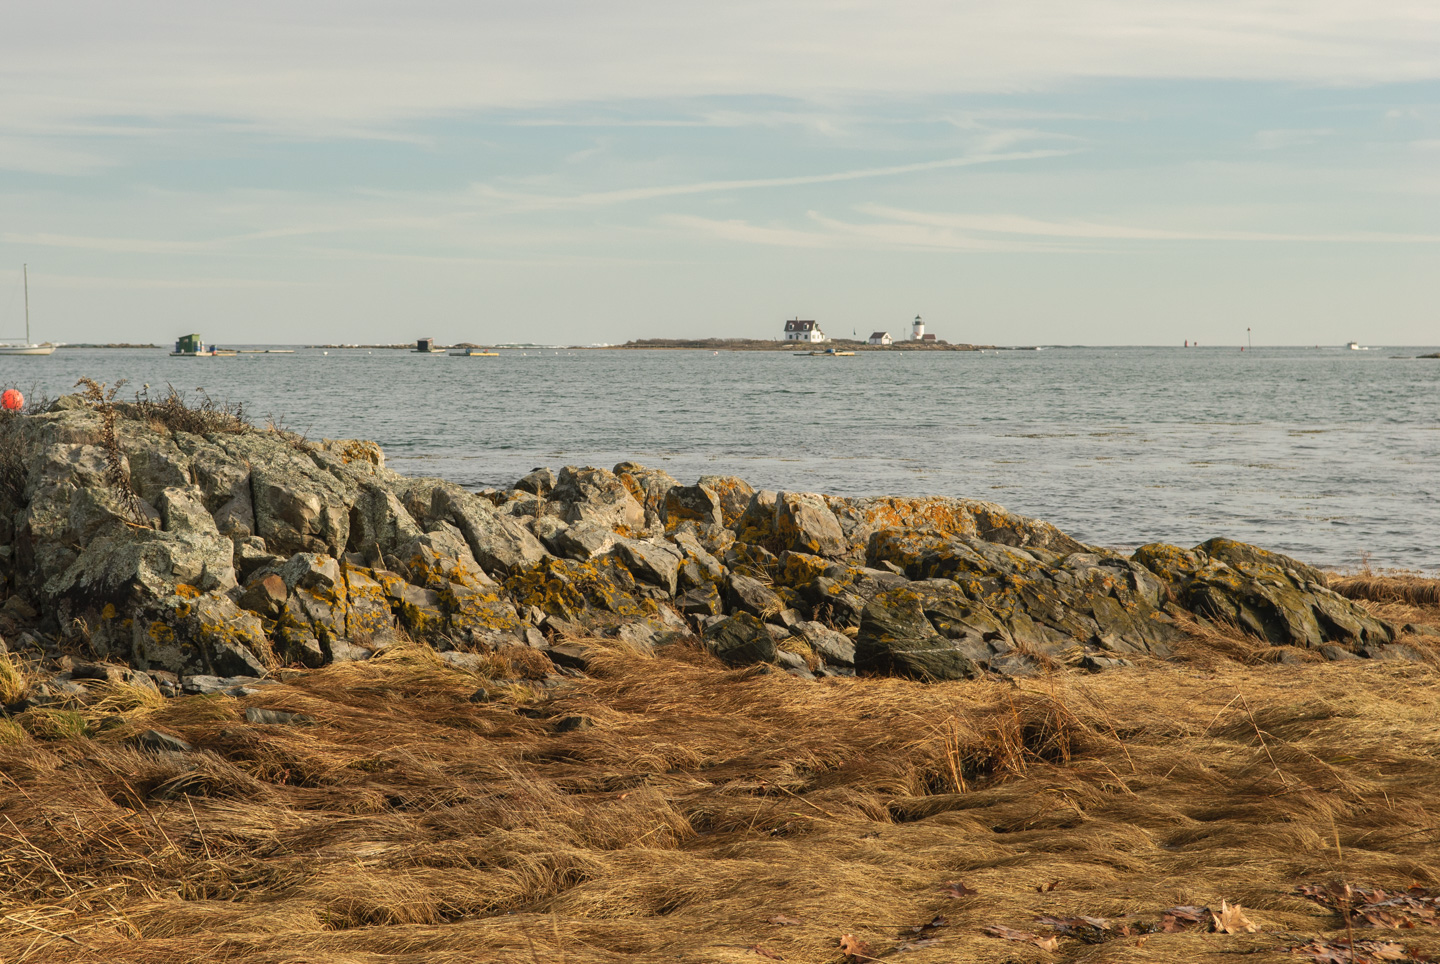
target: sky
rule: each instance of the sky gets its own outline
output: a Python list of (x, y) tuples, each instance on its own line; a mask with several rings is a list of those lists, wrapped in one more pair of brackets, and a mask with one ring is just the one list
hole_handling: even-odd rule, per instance
[(787, 317), (816, 318), (830, 335), (906, 332), (917, 312), (943, 340), (988, 344), (1242, 344), (1322, 344), (1431, 345), (1440, 338), (1440, 3), (1403, 0), (833, 0), (427, 2), (55, 2), (9, 8), (0, 38), (0, 338), (24, 333), (20, 265), (28, 264), (34, 338), (69, 342), (168, 341), (193, 330), (218, 343), (398, 342), (431, 335), (445, 342), (618, 343), (642, 337), (777, 337)]

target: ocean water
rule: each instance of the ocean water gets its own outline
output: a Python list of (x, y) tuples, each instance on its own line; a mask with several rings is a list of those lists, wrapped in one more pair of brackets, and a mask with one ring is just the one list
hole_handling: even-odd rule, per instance
[(261, 422), (268, 416), (307, 436), (374, 438), (398, 472), (446, 477), (468, 486), (505, 486), (535, 467), (635, 461), (663, 468), (686, 484), (707, 473), (737, 474), (759, 487), (843, 494), (931, 494), (985, 499), (1052, 522), (1084, 541), (1123, 548), (1161, 540), (1189, 546), (1219, 534), (1283, 551), (1319, 565), (1440, 569), (1440, 361), (1414, 357), (1435, 348), (1338, 349), (1332, 348), (1050, 348), (1042, 351), (872, 353), (846, 358), (797, 357), (788, 352), (508, 350), (491, 359), (350, 348), (208, 359), (177, 359), (153, 350), (62, 349), (48, 358), (0, 357), (0, 385), (61, 395), (83, 374), (105, 382), (128, 379), (122, 398), (146, 384), (237, 402)]

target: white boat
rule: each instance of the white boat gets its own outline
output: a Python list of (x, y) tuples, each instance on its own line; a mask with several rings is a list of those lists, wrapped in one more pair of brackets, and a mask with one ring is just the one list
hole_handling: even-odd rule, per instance
[(1348, 343), (1348, 350), (1369, 350), (1368, 347), (1357, 345), (1359, 344), (1353, 341)]
[(30, 330), (28, 304), (28, 264), (21, 268), (24, 276), (26, 333), (25, 342), (19, 345), (0, 344), (0, 355), (51, 355), (56, 347), (50, 344), (40, 345), (30, 342)]

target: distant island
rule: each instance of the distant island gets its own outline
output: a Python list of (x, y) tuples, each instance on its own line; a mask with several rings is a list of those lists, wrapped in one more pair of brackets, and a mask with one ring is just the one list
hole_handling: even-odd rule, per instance
[(154, 344), (132, 343), (72, 343), (55, 346), (60, 349), (157, 349), (162, 346)]
[(743, 351), (792, 351), (800, 349), (811, 350), (826, 346), (852, 351), (973, 351), (996, 348), (990, 345), (952, 344), (944, 341), (922, 342), (907, 341), (884, 345), (877, 345), (856, 339), (828, 338), (822, 342), (801, 342), (766, 339), (722, 338), (688, 339), (651, 338), (631, 340), (621, 345), (605, 346), (611, 349), (689, 349)]

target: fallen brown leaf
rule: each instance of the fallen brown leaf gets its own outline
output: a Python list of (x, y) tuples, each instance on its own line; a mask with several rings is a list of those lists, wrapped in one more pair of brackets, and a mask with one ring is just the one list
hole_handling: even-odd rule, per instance
[(1057, 879), (1037, 886), (1036, 890), (1040, 893), (1048, 893), (1053, 891), (1059, 886), (1060, 881)]
[(857, 961), (871, 961), (876, 960), (871, 946), (850, 934), (845, 934), (840, 939), (840, 949), (851, 959)]
[(1317, 964), (1378, 964), (1395, 961), (1403, 962), (1425, 960), (1411, 955), (1407, 948), (1397, 943), (1376, 941), (1357, 941), (1352, 945), (1345, 941), (1323, 943), (1318, 940), (1312, 940), (1306, 944), (1290, 948), (1291, 952)]
[(1368, 889), (1345, 884), (1333, 883), (1324, 885), (1306, 884), (1299, 888), (1300, 893), (1348, 918), (1352, 923), (1371, 927), (1397, 929), (1425, 926), (1440, 926), (1440, 896), (1417, 886), (1413, 886), (1405, 891), (1388, 892), (1380, 888)]
[(780, 960), (784, 959), (780, 954), (765, 948), (758, 944), (750, 946), (749, 950), (756, 955), (769, 959)]
[(1229, 905), (1222, 899), (1220, 911), (1216, 913), (1212, 912), (1213, 931), (1220, 933), (1253, 933), (1259, 930), (1258, 926), (1246, 918), (1240, 905)]
[(801, 920), (785, 915), (777, 915), (768, 919), (768, 923), (784, 926), (796, 926), (802, 924)]
[(979, 891), (969, 887), (961, 881), (951, 881), (946, 884), (942, 890), (947, 896), (958, 899), (976, 895)]
[(1170, 908), (1162, 913), (1161, 920), (1156, 929), (1168, 933), (1176, 933), (1209, 923), (1213, 916), (1208, 908), (1191, 905), (1182, 905)]
[(991, 925), (983, 928), (983, 933), (990, 936), (1023, 943), (1029, 943), (1048, 951), (1058, 950), (1058, 940), (1053, 937), (1041, 937), (1035, 934), (1006, 927), (1002, 925)]

